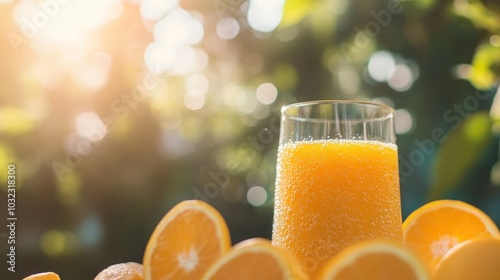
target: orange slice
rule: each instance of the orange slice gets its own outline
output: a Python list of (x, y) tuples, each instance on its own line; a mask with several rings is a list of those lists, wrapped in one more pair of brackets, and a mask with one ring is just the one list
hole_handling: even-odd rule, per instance
[(43, 272), (45, 273), (40, 273), (29, 276), (23, 279), (24, 280), (60, 280), (60, 279), (59, 275), (53, 272)]
[(137, 263), (133, 262), (129, 262), (125, 263), (125, 264), (132, 268), (136, 270), (142, 275), (143, 271), (143, 267), (142, 264)]
[(146, 247), (143, 262), (143, 272), (145, 280), (158, 279), (166, 280), (171, 279), (181, 280), (188, 279), (199, 279), (213, 262), (230, 249), (231, 245), (229, 231), (226, 222), (218, 211), (207, 203), (197, 200), (188, 200), (179, 203), (164, 216), (152, 234)]
[(495, 237), (483, 237), (466, 241), (452, 248), (448, 253), (444, 255), (442, 259), (436, 267), (434, 274), (432, 279), (437, 280), (449, 279), (466, 280), (495, 280), (500, 279), (500, 239)]
[(103, 270), (96, 276), (94, 280), (142, 280), (144, 279), (142, 275), (138, 269), (137, 264), (120, 263), (120, 264), (111, 265), (107, 268)]
[(422, 262), (408, 249), (401, 244), (386, 240), (369, 240), (362, 241), (354, 245), (350, 246), (334, 257), (326, 264), (320, 273), (319, 280), (362, 280), (366, 279), (375, 280), (425, 280), (429, 279), (428, 273)]
[(301, 280), (308, 279), (307, 275), (303, 272), (298, 261), (287, 252), (272, 245), (270, 240), (260, 238), (253, 238), (241, 242), (234, 246), (232, 250), (214, 263), (203, 277), (202, 280), (253, 280), (257, 279), (262, 280)]
[(431, 273), (437, 264), (446, 253), (452, 248), (460, 243), (470, 239), (482, 236), (500, 236), (499, 231), (494, 222), (483, 212), (479, 209), (465, 202), (453, 200), (439, 200), (428, 203), (411, 213), (403, 223), (403, 241), (405, 245), (413, 250), (424, 262)]

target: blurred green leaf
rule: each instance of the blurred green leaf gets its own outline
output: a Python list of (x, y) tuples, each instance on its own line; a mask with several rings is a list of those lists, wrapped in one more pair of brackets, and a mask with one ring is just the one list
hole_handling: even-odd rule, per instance
[(0, 121), (1, 119), (0, 128), (0, 132), (3, 132), (7, 134), (14, 135), (21, 134), (29, 131), (35, 126), (35, 122), (28, 112), (12, 106), (6, 106), (0, 109)]
[(240, 174), (247, 171), (251, 168), (255, 167), (261, 160), (262, 156), (259, 152), (259, 144), (256, 146), (252, 146), (256, 144), (251, 141), (241, 143), (239, 146), (234, 146), (226, 147), (219, 152), (216, 159), (219, 167), (227, 171), (233, 175)]
[(401, 2), (407, 4), (405, 3), (411, 4), (420, 9), (426, 10), (427, 9), (434, 7), (434, 5), (438, 2), (435, 0), (416, 0), (410, 1), (400, 0)]
[[(9, 164), (16, 163), (17, 159), (14, 153), (8, 146), (1, 143), (0, 144), (0, 167), (3, 172), (0, 173), (0, 181), (2, 182), (6, 182), (8, 174), (7, 173), (8, 168), (7, 170)], [(7, 189), (7, 184), (1, 184), (3, 185), (2, 189), (6, 191)]]
[(346, 5), (348, 5), (346, 1), (332, 0), (327, 1), (322, 1), (312, 9), (311, 13), (311, 17), (312, 29), (315, 35), (317, 40), (326, 40), (330, 39), (329, 34), (332, 34), (337, 26), (337, 22), (341, 14), (347, 9)]
[(280, 28), (283, 29), (297, 24), (301, 21), (308, 15), (309, 15), (317, 3), (320, 3), (320, 1), (306, 0), (287, 0), (285, 4), (283, 16), (282, 20), (280, 24)]
[(492, 121), (487, 112), (478, 112), (471, 115), (463, 121), (462, 125), (455, 130), (449, 133), (448, 138), (439, 148), (435, 159), (433, 183), (429, 193), (429, 199), (434, 200), (441, 197), (451, 190), (459, 186), (461, 181), (464, 179), (471, 167), (475, 165), (482, 155), (493, 139), (492, 126)]
[(339, 44), (339, 52), (342, 56), (344, 62), (346, 62), (350, 65), (361, 65), (366, 63), (373, 52), (375, 51), (377, 43), (373, 38), (368, 36), (363, 32), (357, 32), (350, 39)]
[(490, 116), (493, 122), (493, 133), (498, 135), (499, 133), (500, 135), (500, 96), (498, 93), (500, 92), (500, 88), (495, 89), (497, 90), (490, 109)]
[(475, 55), (472, 62), (472, 67), (469, 75), (469, 79), (472, 84), (477, 88), (482, 90), (486, 90), (491, 88), (495, 82), (500, 73), (495, 73), (494, 66), (500, 64), (500, 47), (489, 45), (491, 44), (484, 44), (480, 46)]
[(61, 203), (67, 206), (73, 206), (80, 198), (80, 192), (82, 184), (82, 178), (78, 173), (74, 172), (69, 172), (63, 176), (61, 181), (59, 181), (58, 190), (57, 188), (58, 193), (58, 197)]
[(273, 74), (274, 76), (274, 80), (277, 87), (281, 90), (293, 90), (297, 85), (299, 81), (299, 77), (296, 70), (292, 65), (288, 64), (280, 64), (275, 67), (275, 70)]
[(487, 7), (479, 0), (465, 0), (463, 1), (455, 1), (454, 5), (453, 5), (455, 13), (460, 16), (464, 17), (470, 20), (476, 27), (485, 29), (491, 32), (495, 33), (500, 34), (500, 15), (493, 10)]
[(415, 1), (418, 6), (422, 8), (429, 8), (433, 6), (437, 2), (434, 0), (417, 0), (419, 1)]

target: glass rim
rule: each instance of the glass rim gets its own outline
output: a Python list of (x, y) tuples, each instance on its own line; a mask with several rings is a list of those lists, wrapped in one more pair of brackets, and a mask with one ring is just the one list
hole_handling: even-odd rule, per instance
[(359, 105), (363, 107), (368, 107), (381, 110), (385, 112), (385, 116), (375, 118), (381, 120), (393, 117), (394, 113), (395, 113), (395, 109), (391, 107), (384, 104), (369, 101), (355, 100), (315, 100), (311, 101), (298, 102), (282, 106), (281, 110), (281, 114), (288, 118), (290, 118), (304, 121), (307, 120), (313, 121), (314, 120), (320, 120), (316, 118), (306, 117), (302, 117), (294, 115), (286, 114), (289, 109), (298, 108), (309, 106), (327, 104), (346, 104)]
[(285, 112), (287, 110), (291, 108), (308, 106), (312, 105), (329, 104), (355, 104), (378, 108), (383, 109), (388, 111), (388, 113), (394, 113), (395, 109), (387, 105), (379, 103), (369, 101), (355, 100), (336, 100), (334, 99), (330, 100), (327, 99), (323, 100), (317, 100), (298, 102), (282, 106), (281, 111), (281, 112)]

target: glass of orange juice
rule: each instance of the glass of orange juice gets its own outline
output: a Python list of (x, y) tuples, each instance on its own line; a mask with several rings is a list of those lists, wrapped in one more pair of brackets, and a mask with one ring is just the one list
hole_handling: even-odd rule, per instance
[(348, 246), (366, 239), (381, 239), (402, 240), (402, 225), (398, 168), (398, 160), (393, 121), (394, 109), (375, 103), (352, 101), (315, 101), (289, 105), (282, 108), (279, 148), (278, 152), (274, 215), (272, 241), (274, 245), (289, 251), (297, 257), (313, 280), (327, 260)]

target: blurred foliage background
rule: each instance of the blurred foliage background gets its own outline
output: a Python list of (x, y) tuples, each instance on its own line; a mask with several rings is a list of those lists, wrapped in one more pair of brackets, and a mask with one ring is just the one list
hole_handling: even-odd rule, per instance
[[(384, 103), (396, 108), (396, 129), (399, 147), (403, 217), (429, 200), (441, 198), (462, 199), (482, 209), (500, 225), (500, 171), (498, 142), (500, 107), (497, 91), (500, 71), (500, 5), (494, 0), (415, 0), (411, 1), (309, 0), (86, 0), (0, 0), (0, 145), (2, 218), (5, 214), (7, 164), (15, 163), (17, 172), (17, 279), (36, 272), (52, 270), (59, 273), (62, 279), (92, 279), (100, 270), (114, 263), (130, 261), (140, 262), (148, 239), (158, 221), (172, 206), (184, 199), (203, 198), (220, 210), (228, 222), (234, 243), (250, 237), (271, 235), (274, 179), (280, 107), (287, 103), (317, 99), (359, 99)], [(1, 252), (7, 252), (5, 232), (0, 231)]]

